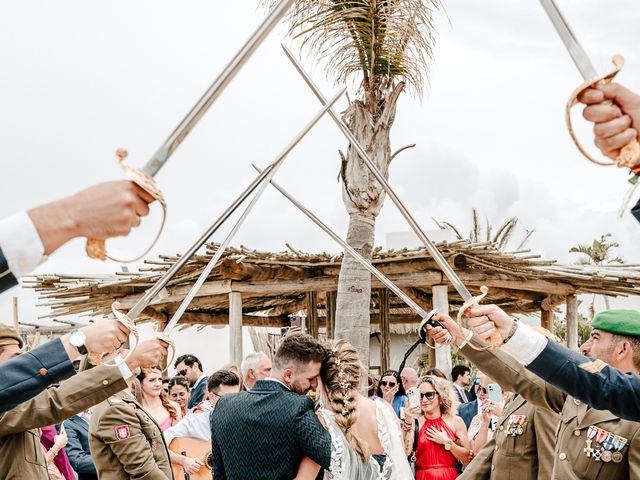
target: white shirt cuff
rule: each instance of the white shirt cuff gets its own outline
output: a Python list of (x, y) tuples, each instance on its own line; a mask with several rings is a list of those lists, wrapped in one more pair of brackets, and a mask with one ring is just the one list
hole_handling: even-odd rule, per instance
[(519, 321), (517, 328), (511, 339), (501, 347), (501, 350), (515, 358), (520, 363), (525, 366), (531, 363), (543, 350), (546, 347), (548, 339), (544, 336), (534, 331), (529, 326)]
[(21, 212), (0, 220), (0, 246), (10, 269), (13, 275), (18, 279), (27, 274), (37, 267), (45, 259), (44, 252), (44, 247), (35, 226), (26, 212)]
[(114, 359), (115, 362), (124, 380), (128, 380), (129, 378), (133, 377), (133, 373), (125, 362), (123, 358), (118, 355)]

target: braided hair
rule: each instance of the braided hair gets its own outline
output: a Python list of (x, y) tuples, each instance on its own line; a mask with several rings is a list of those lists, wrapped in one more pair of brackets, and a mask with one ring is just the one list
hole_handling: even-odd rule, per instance
[(351, 428), (357, 420), (359, 413), (356, 406), (362, 379), (363, 370), (356, 349), (343, 339), (327, 344), (327, 356), (322, 366), (320, 375), (330, 410), (334, 412), (336, 421), (339, 427), (343, 431), (349, 445), (363, 460), (368, 461), (370, 452), (367, 444), (358, 438), (351, 432)]

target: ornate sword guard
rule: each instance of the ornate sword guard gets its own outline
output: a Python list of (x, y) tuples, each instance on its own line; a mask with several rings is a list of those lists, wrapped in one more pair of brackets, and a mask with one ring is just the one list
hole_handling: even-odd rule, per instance
[(86, 246), (86, 253), (91, 258), (102, 260), (110, 259), (119, 263), (130, 263), (138, 260), (142, 258), (154, 247), (161, 235), (165, 225), (167, 204), (165, 199), (160, 189), (155, 181), (143, 171), (134, 167), (127, 165), (124, 161), (129, 153), (124, 149), (118, 149), (116, 153), (117, 161), (131, 181), (135, 183), (143, 189), (159, 202), (162, 207), (162, 219), (159, 231), (149, 247), (143, 253), (132, 259), (127, 260), (119, 259), (107, 255), (105, 241), (104, 239), (87, 239)]
[[(135, 343), (132, 348), (130, 347), (128, 352), (122, 360), (122, 361), (126, 361), (138, 345), (139, 341), (139, 333), (135, 324), (127, 315), (120, 311), (121, 306), (119, 302), (112, 302), (112, 311), (117, 320), (126, 327), (135, 338)], [(111, 367), (116, 367), (120, 364), (115, 362), (111, 363), (102, 362), (102, 358), (106, 355), (102, 352), (89, 352), (87, 356), (90, 364), (95, 366), (104, 365)]]
[[(466, 301), (459, 310), (457, 316), (456, 320), (461, 332), (462, 332), (462, 317), (469, 308), (479, 305), (481, 301), (488, 293), (488, 288), (484, 285), (480, 287), (481, 294), (473, 297)], [(473, 348), (480, 351), (484, 350), (497, 348), (503, 344), (503, 339), (497, 332), (490, 337), (490, 343), (487, 347), (481, 348), (475, 347), (471, 342), (467, 343)]]
[(168, 370), (169, 366), (173, 363), (176, 353), (176, 346), (175, 341), (165, 334), (161, 332), (157, 332), (156, 337), (161, 341), (166, 344), (170, 352), (170, 356), (167, 357), (166, 367), (160, 372), (163, 373)]
[[(577, 98), (581, 92), (597, 84), (610, 83), (621, 69), (624, 64), (624, 58), (620, 55), (614, 55), (613, 59), (614, 67), (612, 71), (601, 75), (580, 85), (571, 95), (565, 107), (565, 118), (568, 130), (574, 143), (580, 152), (591, 162), (603, 166), (609, 166), (616, 165), (619, 167), (625, 167), (632, 168), (640, 165), (640, 145), (637, 139), (633, 140), (622, 149), (619, 156), (615, 161), (607, 160), (598, 160), (591, 156), (581, 144), (576, 136), (572, 126), (570, 111), (573, 107), (579, 103)], [(611, 105), (611, 100), (607, 102)]]

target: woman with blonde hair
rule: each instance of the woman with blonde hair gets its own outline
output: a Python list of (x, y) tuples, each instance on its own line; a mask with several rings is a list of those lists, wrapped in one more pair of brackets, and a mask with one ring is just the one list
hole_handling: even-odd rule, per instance
[(457, 414), (457, 397), (450, 382), (435, 376), (424, 376), (419, 383), (420, 405), (406, 410), (402, 428), (405, 435), (405, 443), (415, 459), (416, 480), (451, 480), (457, 477), (456, 463), (460, 461), (464, 465), (468, 464), (471, 458), (471, 452), (464, 422)]
[[(322, 384), (322, 402), (324, 406), (319, 412), (320, 419), (330, 433), (332, 445), (331, 466), (325, 478), (336, 480), (404, 480), (412, 477), (396, 416), (391, 407), (385, 402), (373, 400), (361, 395), (360, 391), (364, 385), (363, 370), (357, 352), (353, 346), (344, 340), (338, 340), (327, 345), (327, 356), (322, 366), (320, 377)], [(306, 457), (301, 464), (296, 480), (316, 479), (320, 466)]]
[(153, 418), (156, 422), (162, 431), (176, 424), (182, 417), (181, 409), (178, 404), (170, 400), (168, 394), (163, 390), (162, 381), (161, 369), (157, 367), (152, 368), (143, 368), (132, 384), (132, 392), (136, 399)]

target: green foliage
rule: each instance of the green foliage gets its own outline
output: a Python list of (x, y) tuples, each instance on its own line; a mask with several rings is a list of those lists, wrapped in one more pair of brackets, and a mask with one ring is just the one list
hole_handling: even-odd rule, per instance
[(580, 245), (570, 248), (569, 253), (579, 253), (583, 255), (576, 263), (584, 265), (603, 265), (615, 263), (621, 264), (625, 263), (622, 257), (617, 256), (613, 257), (612, 250), (619, 247), (618, 242), (608, 240), (613, 236), (609, 233), (600, 236), (600, 240), (593, 240), (592, 245)]

